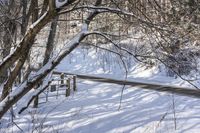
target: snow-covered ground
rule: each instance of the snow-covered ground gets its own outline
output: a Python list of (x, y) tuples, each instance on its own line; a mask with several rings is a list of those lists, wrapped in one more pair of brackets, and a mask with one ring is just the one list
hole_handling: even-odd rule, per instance
[(58, 132), (64, 133), (68, 132), (73, 133), (102, 133), (106, 132), (111, 133), (127, 133), (131, 132), (136, 133), (170, 133), (175, 132), (186, 133), (198, 133), (200, 129), (200, 115), (199, 111), (200, 107), (200, 100), (183, 96), (178, 96), (170, 94), (144, 90), (127, 86), (124, 91), (122, 99), (121, 107), (119, 110), (120, 102), (120, 98), (122, 86), (110, 84), (90, 82), (91, 81), (79, 81), (77, 92), (68, 98), (61, 96), (57, 99), (53, 97), (46, 103), (41, 104), (37, 110), (31, 109), (26, 110), (22, 115), (17, 116), (14, 120), (17, 124), (17, 126), (8, 122), (12, 120), (8, 117), (4, 118), (4, 120), (10, 128), (2, 129), (0, 131), (8, 133), (13, 131), (21, 133), (22, 132), (19, 127), (25, 132), (37, 132), (54, 133)]
[[(105, 83), (100, 83), (84, 80), (78, 80), (77, 91), (67, 98), (63, 95), (58, 97), (51, 97), (47, 103), (40, 103), (38, 109), (29, 108), (20, 115), (16, 114), (16, 117), (12, 120), (10, 116), (10, 111), (1, 121), (0, 132), (4, 133), (19, 133), (23, 132), (28, 133), (34, 132), (36, 133), (40, 132), (49, 133), (91, 133), (130, 133), (128, 132), (137, 133), (171, 133), (175, 132), (182, 133), (198, 133), (200, 129), (200, 115), (199, 111), (200, 107), (200, 99), (183, 96), (179, 96), (171, 94), (147, 90), (136, 87), (125, 86), (122, 97), (121, 103), (120, 105), (121, 94), (123, 86)], [(122, 79), (125, 78), (125, 74), (119, 60), (111, 55), (97, 55), (95, 50), (83, 51), (85, 50), (78, 49), (71, 55), (64, 60), (57, 68), (58, 71), (66, 71), (74, 73), (78, 73), (96, 75), (108, 77), (113, 77)], [(156, 68), (146, 69), (136, 64), (129, 68), (128, 78), (132, 80), (141, 80), (149, 82), (158, 82), (160, 83), (189, 86), (186, 82), (182, 81), (178, 78), (166, 77), (166, 74), (162, 71), (160, 71)], [(15, 114), (19, 105), (14, 107)], [(100, 62), (104, 58), (104, 64)], [(45, 99), (40, 99), (41, 101)]]

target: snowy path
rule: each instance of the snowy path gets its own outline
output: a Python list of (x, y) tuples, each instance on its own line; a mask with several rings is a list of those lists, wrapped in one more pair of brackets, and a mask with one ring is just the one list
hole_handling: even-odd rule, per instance
[[(37, 132), (41, 130), (41, 126), (43, 132), (48, 133), (56, 132), (63, 133), (69, 132), (70, 133), (130, 133), (128, 132), (137, 133), (171, 133), (175, 132), (184, 133), (198, 133), (200, 129), (200, 100), (198, 99), (181, 96), (146, 90), (142, 90), (138, 88), (128, 89), (132, 87), (126, 86), (124, 91), (121, 109), (118, 111), (120, 97), (122, 86), (118, 85), (103, 83), (100, 84), (95, 82), (87, 81), (81, 81), (78, 85), (78, 91), (73, 95), (68, 98), (63, 97), (55, 98), (51, 98), (49, 103), (41, 104), (37, 111), (29, 110), (25, 111), (22, 115), (20, 115), (14, 120), (24, 131), (29, 133), (33, 131)], [(9, 130), (6, 130), (6, 133), (13, 132), (22, 132), (15, 126)], [(176, 130), (175, 130), (173, 102), (174, 100), (175, 106)], [(9, 123), (3, 123), (9, 127)], [(3, 129), (0, 130), (3, 133)]]

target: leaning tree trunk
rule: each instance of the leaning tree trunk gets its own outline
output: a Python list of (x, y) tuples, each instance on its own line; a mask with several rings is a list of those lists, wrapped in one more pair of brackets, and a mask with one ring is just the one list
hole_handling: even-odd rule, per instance
[[(58, 21), (58, 17), (57, 17), (52, 21), (49, 34), (48, 39), (46, 46), (45, 57), (44, 56), (43, 66), (48, 62), (51, 56), (53, 49), (54, 45), (54, 41), (56, 36), (57, 25)], [(38, 102), (39, 100), (38, 96), (36, 96), (34, 102), (34, 107), (37, 108), (38, 106)], [(39, 88), (39, 85), (38, 86)]]

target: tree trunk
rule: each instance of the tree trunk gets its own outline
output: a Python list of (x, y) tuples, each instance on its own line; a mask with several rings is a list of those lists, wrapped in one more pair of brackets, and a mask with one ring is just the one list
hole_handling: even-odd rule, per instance
[[(57, 22), (58, 18), (59, 17), (56, 17), (51, 24), (50, 30), (47, 43), (46, 48), (45, 55), (43, 63), (43, 66), (48, 62), (51, 56), (53, 50), (54, 42), (56, 34), (57, 25), (58, 21)], [(36, 96), (34, 102), (34, 107), (36, 108), (38, 107), (38, 103), (39, 99), (38, 96)]]
[(45, 57), (44, 58), (43, 65), (44, 65), (48, 62), (53, 50), (54, 42), (56, 35), (57, 25), (58, 21), (58, 17), (56, 17), (51, 24), (50, 32), (49, 33), (48, 40), (46, 46)]

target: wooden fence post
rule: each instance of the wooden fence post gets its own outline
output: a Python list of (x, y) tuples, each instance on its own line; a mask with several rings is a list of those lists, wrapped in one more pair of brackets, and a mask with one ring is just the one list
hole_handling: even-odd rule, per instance
[(49, 87), (48, 85), (46, 96), (46, 102), (48, 102), (48, 95), (49, 91)]
[[(39, 96), (36, 96), (34, 100), (33, 105), (34, 108), (38, 108), (39, 98)], [(39, 84), (36, 86), (37, 87), (33, 89), (37, 89), (42, 86), (41, 85), (41, 84)]]
[(70, 96), (70, 78), (68, 78), (67, 83), (66, 93), (66, 97)]
[(76, 84), (76, 76), (74, 74), (73, 79), (73, 90), (76, 91), (77, 91)]
[(61, 85), (59, 86), (63, 87), (64, 85), (64, 73), (61, 73), (60, 77), (61, 81)]

